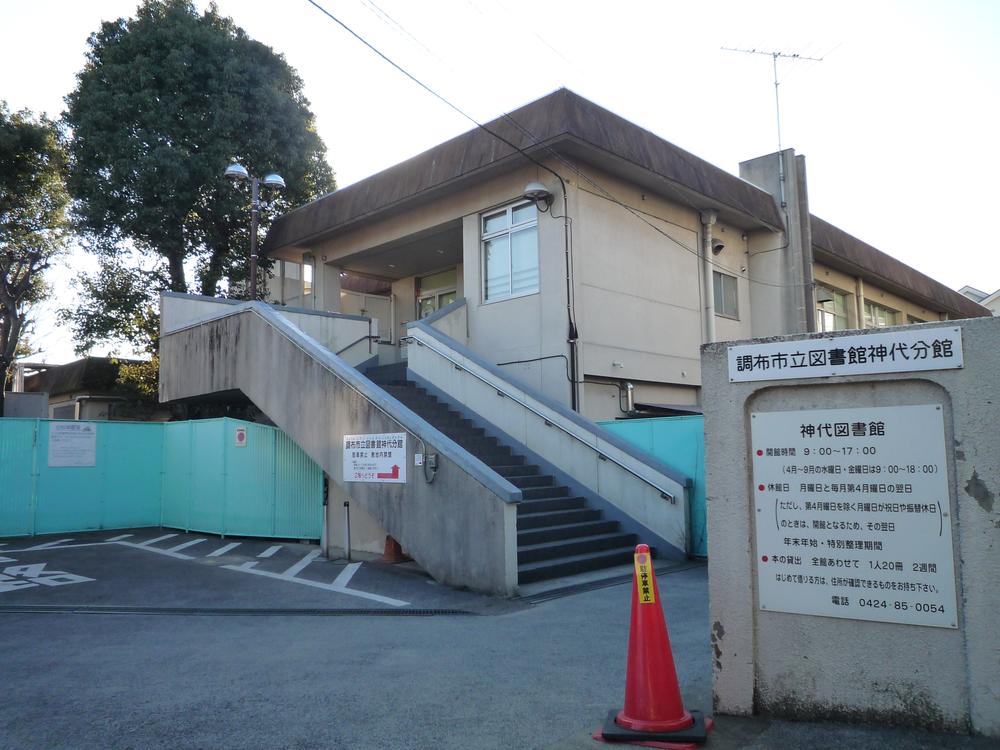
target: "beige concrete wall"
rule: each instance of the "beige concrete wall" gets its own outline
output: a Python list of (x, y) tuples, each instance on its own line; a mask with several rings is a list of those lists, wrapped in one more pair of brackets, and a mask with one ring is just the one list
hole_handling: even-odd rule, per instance
[[(715, 701), (718, 712), (746, 715), (757, 712), (799, 718), (898, 723), (1000, 737), (1000, 639), (996, 626), (1000, 592), (994, 578), (1000, 534), (1000, 443), (996, 439), (996, 426), (1000, 421), (1000, 383), (994, 374), (1000, 369), (1000, 319), (980, 318), (949, 322), (947, 328), (961, 327), (965, 360), (962, 369), (779, 381), (730, 382), (726, 344), (709, 345), (703, 351), (708, 527), (713, 553), (709, 562), (710, 619), (714, 653)], [(759, 551), (755, 550), (755, 525), (750, 448), (750, 413), (758, 412), (915, 404), (941, 405), (944, 417), (949, 496), (940, 500), (951, 512), (946, 530), (952, 533), (959, 627), (953, 629), (763, 611), (756, 591)], [(929, 325), (928, 334), (944, 324)]]

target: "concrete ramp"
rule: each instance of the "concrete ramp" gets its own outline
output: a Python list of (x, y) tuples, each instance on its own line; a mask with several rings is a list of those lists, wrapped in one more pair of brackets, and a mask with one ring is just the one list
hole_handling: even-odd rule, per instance
[[(160, 401), (175, 401), (234, 391), (242, 392), (326, 471), (338, 491), (330, 496), (348, 496), (360, 505), (425, 569), (442, 583), (491, 593), (512, 594), (517, 586), (517, 505), (523, 498), (520, 490), (351, 366), (272, 307), (256, 302), (219, 306), (221, 312), (160, 333)], [(343, 472), (343, 435), (406, 432), (408, 477), (406, 484), (344, 483)], [(434, 475), (414, 468), (414, 453), (437, 454), (438, 468)]]

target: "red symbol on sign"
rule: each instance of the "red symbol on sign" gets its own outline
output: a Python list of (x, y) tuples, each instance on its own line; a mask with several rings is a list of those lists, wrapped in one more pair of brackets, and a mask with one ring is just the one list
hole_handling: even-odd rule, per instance
[(380, 479), (399, 479), (399, 465), (393, 465), (391, 472), (381, 473), (377, 473), (376, 477)]
[(757, 456), (763, 456), (763, 450), (759, 449), (756, 451)]
[(762, 559), (762, 561), (766, 563), (768, 560), (769, 559), (767, 555), (763, 555), (761, 559)]
[(765, 489), (765, 485), (763, 484), (759, 484), (758, 487), (759, 491), (764, 491)]

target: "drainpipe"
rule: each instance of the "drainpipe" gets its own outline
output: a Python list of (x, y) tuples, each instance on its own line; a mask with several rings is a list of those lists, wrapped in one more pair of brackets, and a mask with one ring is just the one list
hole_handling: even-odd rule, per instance
[(712, 228), (717, 219), (717, 212), (713, 210), (703, 210), (700, 215), (703, 229), (702, 235), (703, 239), (702, 246), (702, 269), (704, 296), (704, 308), (703, 312), (704, 320), (705, 343), (713, 343), (716, 337), (715, 328), (713, 268), (711, 261), (712, 253)]
[(566, 276), (568, 336), (571, 389), (571, 407), (574, 412), (579, 412), (579, 388), (578, 331), (576, 325), (572, 301), (572, 285), (571, 270), (572, 264), (570, 254), (570, 231), (568, 209), (568, 193), (565, 182), (557, 173), (561, 185), (563, 197), (564, 252)]

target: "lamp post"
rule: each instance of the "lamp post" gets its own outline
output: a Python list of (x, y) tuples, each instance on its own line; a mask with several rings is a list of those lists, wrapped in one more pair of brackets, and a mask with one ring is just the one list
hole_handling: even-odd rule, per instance
[(240, 182), (249, 181), (251, 186), (251, 221), (250, 244), (250, 296), (253, 301), (257, 300), (258, 243), (257, 238), (260, 205), (259, 194), (259, 184), (277, 189), (282, 189), (286, 186), (282, 177), (275, 173), (268, 173), (261, 179), (251, 176), (246, 169), (238, 163), (234, 162), (229, 165), (225, 171), (224, 175), (238, 186)]

